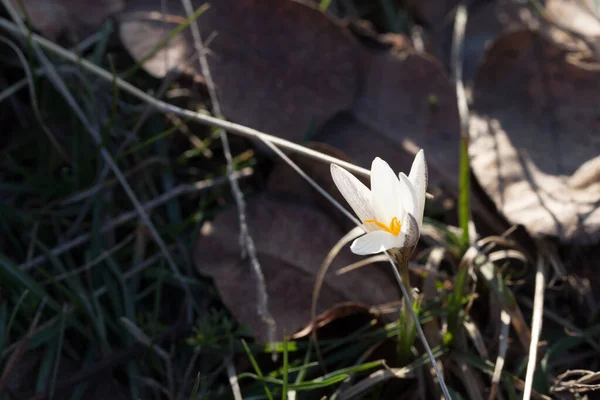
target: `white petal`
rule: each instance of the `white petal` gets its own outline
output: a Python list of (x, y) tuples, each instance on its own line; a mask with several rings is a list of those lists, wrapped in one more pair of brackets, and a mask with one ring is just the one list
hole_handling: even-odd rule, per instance
[(428, 180), (428, 174), (427, 165), (425, 160), (424, 151), (420, 150), (415, 157), (408, 177), (412, 184), (415, 190), (418, 201), (418, 206), (415, 212), (414, 216), (420, 228), (422, 225), (423, 216)]
[(367, 220), (375, 218), (371, 204), (371, 191), (353, 175), (344, 169), (334, 164), (331, 164), (331, 172), (333, 180), (336, 186), (361, 221)]
[(402, 172), (399, 173), (399, 178), (401, 186), (402, 204), (404, 208), (404, 211), (410, 213), (413, 217), (418, 210), (418, 200), (417, 195), (413, 186), (408, 177)]
[(380, 230), (378, 231), (370, 232), (355, 240), (352, 244), (350, 248), (353, 253), (360, 255), (376, 254), (392, 248), (400, 247), (405, 240), (403, 233), (397, 236), (385, 231)]
[(402, 204), (400, 183), (396, 175), (387, 163), (378, 157), (373, 160), (371, 171), (371, 184), (372, 206), (377, 220), (385, 224), (389, 224), (394, 217), (401, 219)]

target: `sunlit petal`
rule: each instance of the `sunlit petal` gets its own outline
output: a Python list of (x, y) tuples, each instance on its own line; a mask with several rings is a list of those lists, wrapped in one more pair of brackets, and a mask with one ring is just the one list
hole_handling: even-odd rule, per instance
[(402, 209), (400, 182), (393, 171), (387, 163), (378, 157), (373, 160), (371, 171), (371, 188), (372, 204), (376, 219), (386, 224), (390, 222), (394, 217), (401, 218), (400, 213)]
[(417, 195), (413, 186), (409, 179), (404, 173), (400, 172), (399, 174), (399, 178), (401, 186), (402, 205), (403, 205), (405, 211), (413, 215), (413, 217), (417, 211), (418, 213), (418, 200)]
[(425, 160), (424, 151), (420, 150), (415, 157), (408, 177), (414, 188), (418, 201), (417, 209), (413, 215), (417, 221), (418, 225), (422, 226), (423, 215), (428, 181), (428, 174), (427, 165)]
[(405, 240), (403, 233), (397, 236), (382, 230), (368, 233), (355, 240), (352, 244), (350, 248), (353, 253), (360, 255), (366, 255), (379, 253), (392, 248), (401, 247), (401, 245)]
[(333, 180), (336, 186), (361, 221), (369, 220), (371, 219), (376, 219), (371, 206), (371, 191), (353, 175), (344, 169), (332, 163), (331, 168), (331, 172)]

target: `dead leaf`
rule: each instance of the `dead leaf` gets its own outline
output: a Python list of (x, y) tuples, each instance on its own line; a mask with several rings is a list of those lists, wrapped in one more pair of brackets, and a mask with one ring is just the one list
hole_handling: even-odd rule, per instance
[[(495, 0), (469, 10), (467, 28), (463, 46), (464, 50), (464, 79), (468, 84), (474, 79), (477, 68), (482, 61), (490, 45), (497, 39), (506, 34), (524, 30), (534, 31), (561, 48), (573, 52), (588, 52), (597, 48), (600, 31), (600, 25), (591, 8), (591, 3), (587, 0), (583, 2), (572, 0), (548, 0), (536, 2), (528, 0)], [(450, 53), (452, 23), (445, 30), (438, 34), (446, 50), (442, 52), (449, 57)]]
[(580, 68), (566, 61), (567, 52), (534, 33), (518, 32), (507, 35), (499, 40), (491, 47), (475, 81), (474, 105), (470, 134), (471, 138), (470, 153), (473, 170), (480, 183), (509, 221), (525, 225), (532, 234), (547, 236), (555, 236), (564, 242), (590, 243), (597, 240), (600, 226), (600, 141), (597, 132), (600, 125), (600, 111), (597, 106), (600, 100), (600, 72)]
[[(458, 148), (458, 119), (454, 89), (440, 63), (405, 46), (361, 46), (348, 29), (316, 10), (298, 2), (282, 0), (253, 0), (234, 5), (227, 1), (215, 2), (197, 21), (204, 38), (212, 37), (208, 59), (226, 117), (236, 122), (295, 141), (304, 139), (310, 125), (317, 127), (314, 139), (339, 147), (363, 166), (369, 166), (374, 157), (388, 152), (391, 157), (386, 158), (396, 169), (421, 147), (427, 149), (432, 184), (443, 182), (447, 187), (456, 187), (457, 151), (448, 148)], [(134, 1), (121, 16), (121, 37), (126, 46), (138, 61), (175, 26), (143, 17), (144, 11), (160, 11), (159, 3)], [(345, 112), (361, 123), (342, 141), (327, 142), (323, 137), (337, 134), (328, 121)], [(167, 48), (171, 67), (194, 55), (192, 37), (186, 33)], [(165, 62), (164, 54), (158, 53), (147, 64), (149, 70), (159, 76), (167, 70), (156, 65)], [(183, 16), (178, 1), (171, 0), (166, 8), (170, 16)], [(383, 140), (384, 146), (371, 145)]]
[[(171, 71), (192, 75), (196, 72), (189, 64), (193, 62), (194, 50), (190, 44), (192, 40), (189, 31), (185, 31), (174, 37), (169, 41), (167, 46), (157, 47), (163, 38), (168, 37), (170, 31), (178, 23), (182, 23), (184, 18), (177, 16), (173, 17), (168, 15), (156, 15), (152, 13), (137, 14), (129, 21), (120, 23), (120, 35), (124, 44), (135, 60), (140, 61), (153, 52), (154, 56), (149, 58), (143, 65), (144, 70), (156, 78), (163, 78)], [(172, 22), (166, 24), (164, 20)]]
[[(326, 215), (314, 208), (296, 202), (281, 200), (272, 195), (261, 195), (248, 201), (248, 223), (254, 240), (264, 276), (269, 297), (269, 310), (277, 324), (276, 339), (282, 339), (285, 334), (289, 336), (310, 322), (312, 292), (319, 269), (327, 253), (344, 233)], [(234, 208), (217, 216), (212, 225), (212, 233), (200, 236), (195, 249), (195, 260), (198, 272), (213, 278), (223, 301), (239, 322), (249, 327), (255, 338), (263, 342), (267, 340), (266, 328), (257, 313), (257, 295), (255, 279), (248, 262), (240, 258), (241, 250), (238, 242), (238, 215)], [(339, 255), (325, 278), (317, 310), (322, 312), (341, 302), (353, 301), (368, 305), (376, 305), (397, 300), (400, 294), (388, 265), (373, 265), (337, 277), (334, 270), (358, 260), (346, 247)]]
[[(353, 105), (352, 112), (355, 119), (362, 125), (369, 128), (370, 133), (356, 134), (352, 140), (363, 148), (360, 152), (343, 149), (353, 159), (361, 153), (370, 155), (370, 161), (385, 151), (383, 146), (372, 147), (370, 140), (382, 140), (397, 151), (397, 155), (386, 158), (395, 170), (408, 171), (411, 164), (397, 165), (407, 161), (411, 163), (414, 155), (420, 148), (425, 149), (430, 173), (430, 180), (455, 189), (458, 175), (458, 130), (459, 122), (455, 92), (442, 65), (430, 56), (412, 51), (396, 54), (386, 53), (370, 54), (365, 58), (366, 71), (360, 91)], [(373, 139), (376, 134), (379, 138)]]
[(332, 116), (314, 135), (315, 140), (332, 146), (357, 164), (369, 168), (374, 157), (380, 157), (388, 161), (395, 171), (409, 171), (415, 155), (420, 148), (425, 149), (428, 161), (431, 187), (440, 186), (456, 193), (458, 170), (458, 114), (454, 90), (441, 64), (429, 56), (417, 53), (410, 48), (403, 51), (395, 47), (389, 52), (375, 51), (361, 54), (364, 68), (363, 83), (356, 95), (352, 109)]
[(81, 40), (98, 29), (104, 22), (108, 16), (121, 10), (124, 5), (124, 0), (92, 0), (88, 1), (78, 0), (11, 0), (14, 7), (23, 15), (20, 3), (23, 4), (30, 23), (45, 36), (53, 40), (66, 33), (74, 41)]
[[(349, 107), (358, 84), (358, 45), (349, 32), (317, 10), (294, 1), (270, 0), (222, 1), (210, 2), (210, 8), (197, 19), (197, 24), (209, 50), (208, 61), (218, 92), (223, 112), (228, 118), (242, 124), (297, 141), (304, 137), (313, 123), (317, 126), (336, 112)], [(162, 11), (160, 1), (131, 1), (121, 16), (121, 37), (126, 48), (138, 61), (150, 48), (164, 40), (165, 33), (177, 26), (172, 23), (149, 20), (148, 15)], [(166, 48), (172, 58), (167, 65), (175, 65), (196, 52), (188, 34), (172, 42), (173, 49)], [(166, 1), (166, 13), (184, 17), (179, 0)], [(155, 65), (164, 61), (164, 53), (158, 53), (150, 61), (150, 71), (164, 73), (165, 68), (160, 69)], [(197, 74), (201, 74), (197, 61), (193, 61)], [(194, 1), (193, 6), (197, 8), (204, 2)]]

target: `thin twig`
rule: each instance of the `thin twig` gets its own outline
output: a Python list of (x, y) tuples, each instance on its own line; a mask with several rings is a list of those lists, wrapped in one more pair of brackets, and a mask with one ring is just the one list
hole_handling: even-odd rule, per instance
[[(230, 185), (232, 194), (235, 200), (238, 212), (240, 231), (239, 241), (243, 251), (242, 257), (248, 256), (256, 280), (258, 301), (257, 306), (257, 311), (263, 322), (267, 327), (268, 343), (275, 342), (276, 323), (268, 308), (268, 294), (264, 275), (257, 256), (256, 248), (248, 227), (245, 201), (237, 180), (233, 178), (234, 168), (227, 132), (221, 127), (218, 132), (226, 161), (227, 175)], [(214, 114), (219, 119), (224, 119), (206, 55), (200, 32), (198, 28), (197, 21), (193, 21), (190, 26), (191, 31), (199, 61), (209, 94)], [(181, 0), (188, 18), (193, 15), (194, 11), (190, 0)]]
[(309, 176), (294, 162), (284, 153), (278, 148), (273, 144), (268, 141), (262, 141), (267, 146), (276, 154), (282, 159), (304, 179), (320, 194), (354, 223), (358, 226), (362, 226), (362, 223), (355, 217), (344, 207), (337, 201), (324, 189), (315, 181)]
[[(28, 86), (29, 78), (25, 77), (3, 90), (0, 94), (0, 102), (1, 102), (10, 97), (26, 86)], [(98, 32), (79, 43), (70, 50), (77, 53), (82, 52), (86, 50), (94, 44), (99, 40), (99, 36), (105, 34), (105, 32)], [(33, 71), (33, 75), (38, 76), (42, 76), (46, 74), (46, 70), (42, 67), (38, 67)]]

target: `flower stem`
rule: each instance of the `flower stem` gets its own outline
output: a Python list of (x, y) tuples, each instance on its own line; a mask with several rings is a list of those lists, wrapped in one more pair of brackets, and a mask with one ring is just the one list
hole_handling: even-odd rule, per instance
[(398, 353), (399, 361), (403, 364), (408, 364), (412, 356), (411, 348), (414, 342), (416, 331), (416, 322), (411, 317), (411, 311), (415, 302), (414, 294), (410, 284), (410, 278), (409, 274), (408, 261), (410, 254), (407, 250), (392, 250), (391, 252), (397, 263), (400, 276), (402, 283), (405, 287), (407, 296), (403, 296), (403, 304), (398, 322)]
[[(433, 367), (443, 393), (446, 400), (451, 400), (452, 398), (446, 385), (442, 374), (439, 368), (435, 357), (427, 341), (423, 330), (418, 322), (418, 318), (410, 303), (408, 310), (415, 324), (416, 331), (420, 338)], [(409, 301), (409, 296), (412, 297), (412, 288), (410, 291), (404, 285), (403, 280), (406, 280), (406, 283), (409, 284), (407, 278), (402, 278), (398, 272), (392, 256), (395, 258), (394, 250), (389, 250), (387, 254), (388, 255), (388, 259), (394, 271), (394, 275), (399, 285), (405, 299)], [(400, 267), (401, 271), (403, 269), (407, 272), (403, 275), (408, 278), (408, 257), (404, 262), (404, 267)]]
[(409, 251), (403, 250), (399, 250), (393, 249), (389, 251), (394, 257), (397, 263), (400, 275), (402, 282), (408, 293), (409, 298), (404, 300), (405, 302), (409, 308), (410, 308), (415, 299), (414, 298), (414, 294), (411, 286), (410, 285), (410, 280), (408, 262), (410, 255)]

